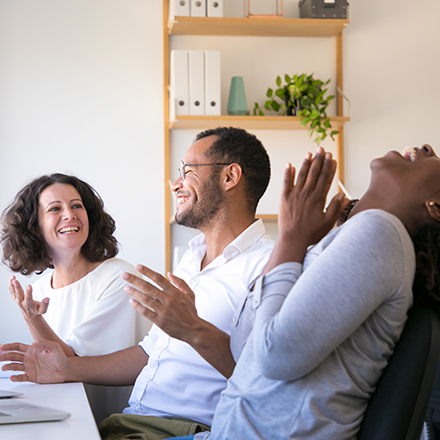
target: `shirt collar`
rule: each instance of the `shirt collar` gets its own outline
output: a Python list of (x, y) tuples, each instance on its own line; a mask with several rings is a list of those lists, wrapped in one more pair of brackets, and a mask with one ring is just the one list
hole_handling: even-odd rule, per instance
[[(223, 252), (223, 256), (226, 261), (231, 259), (244, 252), (257, 242), (260, 239), (266, 235), (266, 230), (262, 220), (259, 219), (254, 222), (228, 245), (226, 247)], [(206, 239), (203, 232), (192, 239), (188, 244), (190, 248), (194, 249), (200, 247), (206, 248)]]

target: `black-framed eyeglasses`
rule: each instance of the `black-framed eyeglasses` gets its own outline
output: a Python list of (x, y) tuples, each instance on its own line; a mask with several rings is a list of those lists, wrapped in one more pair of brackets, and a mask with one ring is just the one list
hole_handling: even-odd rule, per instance
[(207, 163), (189, 164), (185, 164), (182, 160), (180, 163), (180, 168), (178, 168), (178, 172), (180, 177), (182, 181), (184, 181), (186, 176), (186, 167), (203, 166), (225, 165), (229, 165), (232, 163)]

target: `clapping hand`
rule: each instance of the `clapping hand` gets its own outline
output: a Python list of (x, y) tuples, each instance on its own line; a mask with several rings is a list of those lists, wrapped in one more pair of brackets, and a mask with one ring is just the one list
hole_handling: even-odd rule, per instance
[(8, 285), (11, 296), (21, 309), (23, 315), (27, 321), (34, 319), (35, 317), (43, 315), (47, 311), (49, 303), (49, 298), (44, 298), (41, 302), (33, 300), (32, 292), (32, 288), (29, 284), (26, 288), (26, 291), (24, 291), (20, 283), (13, 275), (10, 280)]
[(319, 147), (314, 158), (308, 152), (298, 174), (296, 183), (294, 183), (295, 175), (295, 168), (288, 164), (285, 169), (279, 216), (279, 232), (286, 238), (291, 238), (298, 243), (302, 242), (307, 246), (316, 243), (326, 235), (334, 225), (345, 204), (343, 194), (336, 195), (325, 210), (325, 203), (336, 169), (336, 161), (332, 159), (332, 155)]
[(126, 286), (125, 291), (134, 298), (130, 300), (134, 308), (146, 318), (153, 322), (170, 336), (191, 343), (191, 337), (198, 328), (201, 322), (196, 310), (194, 293), (183, 280), (169, 273), (169, 279), (142, 265), (139, 265), (135, 267), (139, 272), (153, 281), (159, 288), (141, 278), (129, 273), (124, 273), (123, 278), (133, 285), (131, 286)]
[(41, 342), (36, 342), (29, 346), (25, 344), (17, 343), (4, 344), (0, 346), (0, 362), (8, 361), (13, 363), (2, 365), (2, 371), (20, 371), (25, 374), (13, 375), (9, 378), (15, 382), (21, 382), (28, 381), (38, 383), (60, 383), (65, 381), (65, 377), (68, 361), (68, 359), (58, 343), (47, 341)]
[(279, 236), (271, 257), (263, 272), (266, 273), (279, 264), (290, 261), (302, 263), (308, 247), (322, 239), (333, 227), (338, 217), (349, 201), (341, 194), (336, 195), (325, 210), (326, 198), (336, 171), (336, 161), (332, 159), (331, 153), (325, 152), (323, 148), (319, 147), (314, 158), (309, 152), (306, 156), (299, 172), (295, 183), (296, 169), (289, 163), (285, 169), (278, 222), (279, 230)]

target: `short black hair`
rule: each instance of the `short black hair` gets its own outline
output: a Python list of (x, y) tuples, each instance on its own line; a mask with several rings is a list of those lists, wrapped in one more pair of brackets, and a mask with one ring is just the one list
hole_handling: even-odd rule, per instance
[(229, 127), (216, 127), (218, 128), (205, 130), (196, 136), (196, 141), (209, 136), (216, 136), (217, 138), (204, 154), (215, 162), (236, 163), (241, 166), (243, 175), (245, 179), (245, 190), (250, 210), (255, 212), (257, 205), (267, 188), (270, 178), (271, 173), (270, 160), (266, 150), (260, 140), (254, 135), (241, 128)]

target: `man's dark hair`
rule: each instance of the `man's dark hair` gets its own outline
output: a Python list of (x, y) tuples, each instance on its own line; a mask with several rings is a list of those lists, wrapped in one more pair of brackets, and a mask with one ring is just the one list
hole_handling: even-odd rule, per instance
[(235, 163), (240, 164), (244, 176), (246, 197), (248, 201), (249, 209), (255, 212), (258, 202), (266, 190), (269, 182), (271, 173), (269, 156), (261, 142), (256, 136), (240, 128), (228, 127), (219, 127), (214, 129), (210, 129), (197, 134), (196, 141), (209, 136), (216, 136), (217, 138), (204, 154), (214, 162)]
[(3, 262), (13, 271), (28, 275), (34, 272), (41, 273), (47, 268), (54, 268), (44, 239), (40, 231), (38, 218), (39, 200), (41, 193), (48, 187), (56, 183), (72, 185), (78, 191), (88, 215), (89, 227), (89, 235), (81, 250), (84, 257), (91, 262), (103, 261), (114, 256), (118, 253), (118, 243), (113, 234), (115, 230), (115, 223), (112, 217), (104, 211), (104, 204), (98, 193), (87, 183), (73, 176), (56, 173), (49, 175), (44, 175), (32, 181), (19, 191), (12, 202), (4, 211), (1, 218), (2, 228), (1, 242), (3, 247)]

